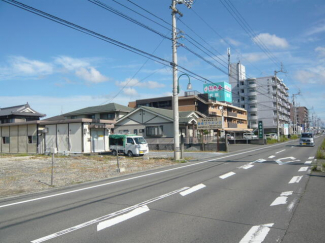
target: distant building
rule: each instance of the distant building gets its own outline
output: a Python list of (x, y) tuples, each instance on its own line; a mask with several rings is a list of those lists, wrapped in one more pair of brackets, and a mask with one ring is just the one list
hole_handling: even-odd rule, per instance
[(257, 129), (258, 125), (258, 121), (263, 121), (263, 125), (265, 130), (265, 133), (276, 132), (277, 124), (276, 90), (278, 93), (278, 100), (279, 122), (280, 133), (283, 133), (285, 125), (290, 124), (290, 110), (288, 89), (284, 82), (278, 78), (276, 81), (274, 76), (270, 76), (257, 78), (246, 78), (245, 67), (239, 63), (231, 64), (230, 71), (233, 75), (229, 77), (229, 82), (233, 88), (233, 105), (246, 109), (248, 113), (248, 123), (250, 128)]
[[(303, 132), (307, 132), (309, 129), (309, 112), (308, 108), (304, 107), (296, 107), (296, 112), (291, 104), (290, 117), (291, 119), (293, 124), (298, 126), (301, 127), (302, 131)], [(293, 129), (296, 130), (296, 128)], [(296, 118), (295, 116), (296, 113)]]
[[(227, 132), (235, 132), (242, 133), (248, 131), (252, 131), (247, 128), (247, 112), (245, 109), (237, 107), (228, 103), (219, 102), (214, 99), (209, 98), (209, 93), (203, 94), (196, 91), (187, 91), (184, 96), (179, 96), (179, 111), (194, 111), (201, 115), (209, 117), (218, 116), (224, 116), (224, 130)], [(162, 108), (172, 110), (172, 96), (164, 97), (146, 99), (129, 102), (129, 107), (136, 108), (143, 106), (149, 107)]]
[(9, 107), (0, 108), (0, 124), (10, 123), (14, 123), (30, 121), (40, 120), (41, 117), (45, 117), (47, 115), (38, 112), (31, 108), (29, 104), (27, 102), (27, 104)]
[(104, 104), (106, 105), (93, 106), (84, 108), (74, 111), (60, 115), (67, 119), (86, 118), (92, 119), (113, 120), (117, 120), (122, 117), (126, 115), (134, 109), (132, 108), (114, 103)]

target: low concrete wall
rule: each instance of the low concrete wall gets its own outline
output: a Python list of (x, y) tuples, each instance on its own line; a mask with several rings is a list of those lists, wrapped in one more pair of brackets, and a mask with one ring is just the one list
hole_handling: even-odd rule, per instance
[[(185, 150), (198, 151), (217, 151), (217, 143), (209, 143), (207, 144), (184, 144), (184, 148)], [(152, 150), (174, 150), (174, 144), (149, 144), (149, 151)], [(226, 145), (224, 142), (220, 142), (219, 145), (219, 151), (226, 151)]]

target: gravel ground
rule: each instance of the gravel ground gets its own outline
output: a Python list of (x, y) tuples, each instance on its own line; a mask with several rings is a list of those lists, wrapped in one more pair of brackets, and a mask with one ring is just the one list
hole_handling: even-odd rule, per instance
[[(170, 158), (154, 158), (150, 159), (146, 157), (135, 157), (131, 158), (119, 156), (119, 162), (122, 173), (117, 173), (117, 162), (116, 157), (106, 155), (101, 156), (56, 156), (54, 160), (54, 174), (53, 187), (61, 187), (89, 181), (94, 181), (147, 170), (175, 164)], [(35, 156), (24, 156), (0, 155), (0, 198), (16, 195), (42, 191), (52, 188), (51, 183), (52, 157), (39, 155)]]

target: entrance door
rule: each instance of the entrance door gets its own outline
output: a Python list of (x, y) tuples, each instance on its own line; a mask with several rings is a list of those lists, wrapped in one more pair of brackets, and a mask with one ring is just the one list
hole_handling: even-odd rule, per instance
[(105, 151), (104, 142), (104, 130), (97, 130), (93, 129), (91, 130), (92, 146), (92, 152), (101, 152)]

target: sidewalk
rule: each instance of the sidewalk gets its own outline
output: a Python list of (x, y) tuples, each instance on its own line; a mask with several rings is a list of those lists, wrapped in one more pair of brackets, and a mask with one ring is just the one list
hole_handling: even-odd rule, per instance
[(311, 174), (304, 193), (302, 196), (297, 208), (295, 211), (289, 227), (282, 241), (282, 242), (289, 243), (295, 242), (296, 243), (306, 243), (304, 242), (315, 243), (324, 242), (325, 236), (325, 232), (324, 228), (325, 222), (325, 173), (317, 172), (313, 172)]

